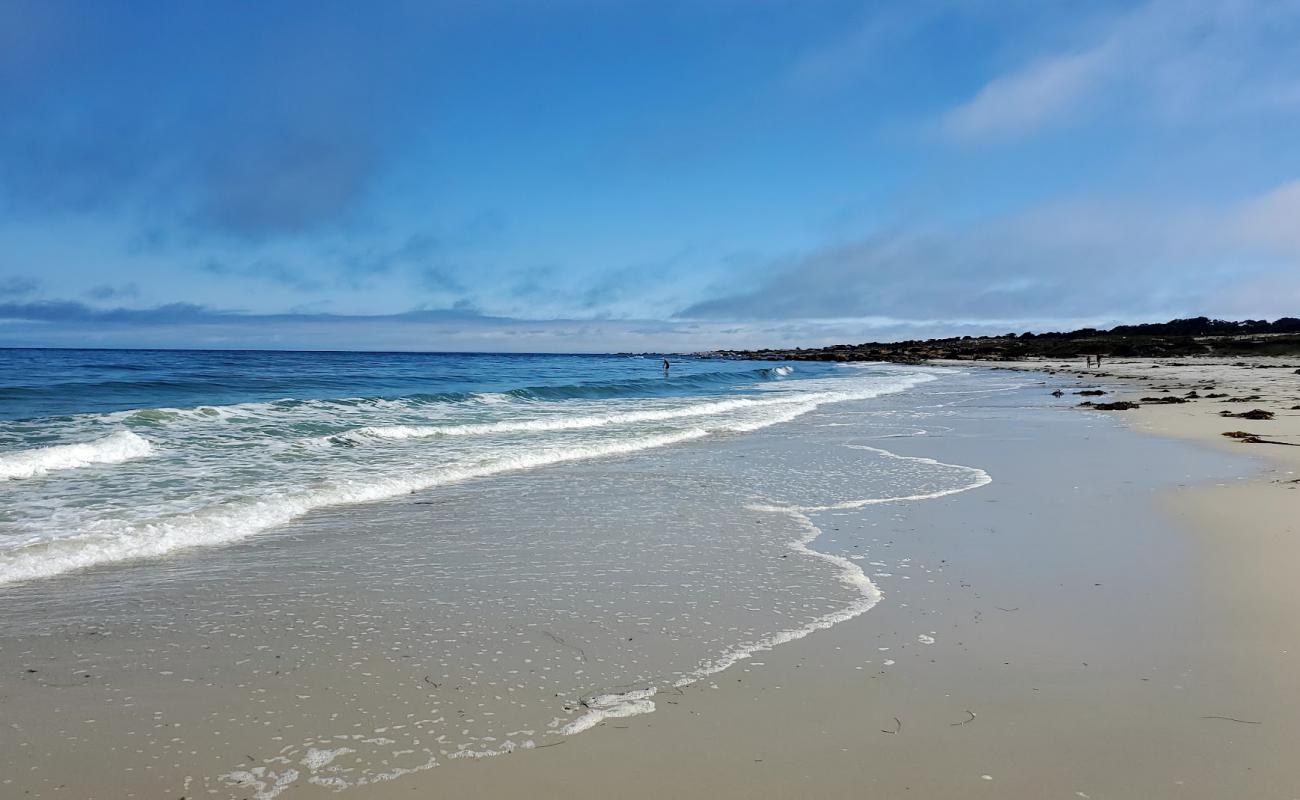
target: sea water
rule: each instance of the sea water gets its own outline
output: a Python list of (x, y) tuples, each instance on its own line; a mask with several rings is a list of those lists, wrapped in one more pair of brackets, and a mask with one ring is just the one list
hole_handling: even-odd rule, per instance
[[(797, 415), (832, 396), (825, 387), (770, 391), (827, 373), (826, 368), (680, 359), (666, 375), (658, 359), (594, 356), (0, 350), (0, 477), (5, 501), (0, 510), (0, 583), (43, 578), (80, 568), (236, 541), (320, 508), (375, 501), (475, 477), (657, 447), (727, 431), (754, 429)], [(882, 376), (845, 391), (886, 392), (904, 383)]]

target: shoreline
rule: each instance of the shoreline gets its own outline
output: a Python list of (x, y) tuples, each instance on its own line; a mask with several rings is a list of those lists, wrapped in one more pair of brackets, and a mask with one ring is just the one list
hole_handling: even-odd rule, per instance
[[(231, 640), (209, 656), (182, 657), (191, 634), (163, 638), (175, 655), (152, 657), (113, 677), (112, 656), (148, 631), (116, 630), (107, 641), (74, 625), (19, 645), (12, 653), (66, 669), (66, 648), (90, 669), (75, 686), (46, 695), (70, 719), (117, 719), (115, 730), (142, 723), (135, 699), (193, 704), (205, 695), (241, 704), (250, 691), (277, 735), (263, 744), (214, 731), (157, 705), (150, 740), (175, 723), (194, 754), (212, 752), (234, 768), (217, 783), (186, 777), (183, 795), (253, 799), (333, 797), (339, 787), (364, 800), (419, 796), (494, 797), (830, 796), (858, 791), (927, 797), (1300, 797), (1290, 751), (1300, 737), (1298, 597), (1289, 570), (1299, 552), (1287, 522), (1295, 501), (1292, 466), (1257, 457), (1294, 448), (1219, 438), (1217, 410), (1241, 404), (1171, 403), (1111, 414), (1075, 411), (1076, 392), (1102, 381), (1113, 396), (1176, 394), (1172, 373), (1138, 384), (1035, 362), (961, 367), (947, 379), (907, 396), (832, 404), (757, 435), (502, 478), (417, 499), (316, 515), (263, 540), (174, 559), (165, 568), (190, 583), (175, 611), (148, 611), (165, 631), (179, 621)], [(771, 582), (742, 584), (764, 598), (830, 567), (842, 574), (787, 595), (797, 616), (819, 607), (835, 624), (749, 651), (687, 684), (663, 684), (661, 666), (646, 666), (656, 693), (630, 684), (571, 704), (586, 733), (531, 731), (487, 747), (433, 750), (428, 765), (382, 767), (357, 780), (358, 741), (397, 749), (398, 729), (424, 728), (472, 707), (442, 682), (421, 643), (446, 614), (457, 569), (419, 552), (415, 584), (377, 554), (407, 552), (403, 531), (437, 531), (481, 513), (484, 495), (530, 498), (526, 527), (488, 523), (486, 530), (554, 529), (555, 566), (571, 569), (616, 529), (631, 542), (656, 542), (666, 535), (644, 513), (667, 497), (675, 526), (690, 503), (732, 492), (743, 474), (747, 491), (775, 499), (771, 507), (743, 506), (661, 551), (722, 559), (747, 583), (767, 559)], [(644, 613), (685, 601), (670, 589), (688, 560), (658, 570), (642, 557), (612, 571), (594, 606), (554, 628), (518, 605), (500, 633), (517, 637), (559, 675), (594, 670), (625, 647), (644, 658), (668, 656), (672, 639), (641, 627)], [(119, 772), (100, 747), (72, 764), (50, 765), (78, 796), (152, 796), (147, 773)], [(589, 625), (612, 623), (606, 604), (630, 589), (620, 574), (633, 575), (644, 611), (624, 618), (625, 632), (599, 646)], [(8, 764), (56, 754), (75, 730), (0, 740)], [(155, 563), (83, 577), (88, 598), (100, 580), (169, 582)], [(278, 586), (304, 580), (311, 600), (288, 611), (299, 633), (279, 627)], [(114, 711), (90, 705), (83, 681), (106, 680), (128, 704)], [(338, 613), (372, 621), (346, 635), (300, 637), (305, 631), (334, 629)], [(283, 667), (309, 691), (310, 701), (281, 705)], [(41, 695), (18, 693), (5, 708), (42, 720)], [(190, 676), (207, 688), (155, 695), (159, 667), (167, 685)], [(593, 481), (593, 504), (572, 518), (573, 488)], [(1270, 438), (1289, 436), (1295, 415), (1277, 417)], [(1201, 439), (1148, 434), (1192, 424)], [(335, 604), (350, 586), (361, 594), (318, 617), (312, 607)], [(344, 562), (360, 579), (308, 565)], [(870, 608), (836, 611), (850, 593)], [(46, 594), (31, 588), (19, 593), (42, 609)], [(527, 557), (510, 570), (550, 571)], [(54, 688), (45, 665), (28, 680)], [(430, 598), (444, 608), (428, 618), (418, 612)], [(469, 594), (472, 607), (509, 598)], [(472, 549), (460, 569), (486, 563)], [(227, 632), (224, 619), (233, 611), (244, 621)], [(717, 550), (723, 530), (743, 535)], [(268, 602), (238, 600), (250, 589)], [(217, 566), (232, 582), (206, 577)], [(1275, 405), (1292, 384), (1281, 378)], [(182, 608), (220, 612), (194, 618)]]
[[(1300, 445), (1300, 370), (1294, 358), (1218, 358), (1193, 356), (1173, 358), (1107, 359), (1104, 369), (1085, 368), (1076, 363), (1050, 359), (1029, 361), (987, 362), (977, 368), (1041, 373), (1049, 381), (1062, 375), (1074, 377), (1080, 385), (1103, 387), (1111, 396), (1087, 397), (1066, 393), (1065, 400), (1117, 400), (1138, 403), (1138, 408), (1113, 412), (1137, 431), (1198, 442), (1210, 447), (1240, 454), (1245, 445), (1221, 434), (1245, 427), (1251, 432)], [(1247, 447), (1245, 452), (1273, 463), (1283, 470), (1300, 469), (1300, 446)], [(1240, 414), (1258, 409), (1273, 413), (1273, 419), (1255, 420), (1221, 416), (1221, 412)], [(936, 361), (935, 365), (972, 367), (969, 362)], [(1200, 396), (1186, 397), (1191, 391)]]
[[(522, 752), (468, 770), (435, 770), (375, 788), (366, 798), (405, 797), (416, 791), (471, 797), (530, 796), (821, 796), (861, 788), (936, 797), (1147, 797), (1296, 796), (1300, 782), (1291, 769), (1290, 744), (1300, 733), (1293, 653), (1300, 653), (1300, 598), (1286, 578), (1297, 547), (1282, 514), (1295, 497), (1267, 482), (1292, 470), (1290, 461), (1262, 463), (1258, 449), (1217, 437), (1215, 416), (1189, 437), (1177, 424), (1185, 404), (1170, 404), (1128, 417), (1128, 425), (1073, 416), (1065, 444), (1091, 468), (1063, 467), (1045, 486), (1098, 476), (1086, 500), (1068, 499), (1074, 516), (1036, 503), (1030, 507), (1075, 535), (1033, 555), (1056, 567), (1021, 576), (957, 536), (894, 563), (893, 570), (921, 563), (928, 575), (953, 570), (959, 559), (938, 557), (945, 546), (964, 556), (966, 577), (942, 579), (943, 601), (884, 576), (886, 602), (851, 621), (764, 654), (685, 689), (654, 714), (628, 719), (543, 752)], [(959, 526), (1001, 558), (1039, 541), (995, 504), (1024, 504), (1024, 489), (994, 483), (996, 498), (968, 492), (948, 503), (887, 516), (897, 534)], [(1155, 466), (1205, 461), (1208, 471), (1169, 479), (1154, 495), (1124, 488), (1143, 479), (1106, 449), (1080, 454), (1092, 438), (1104, 438)], [(892, 440), (901, 453), (933, 458), (936, 440)], [(1014, 544), (973, 533), (984, 519), (1013, 528)], [(1250, 548), (1221, 534), (1228, 524), (1256, 534)], [(1042, 374), (1045, 413), (1055, 384), (1065, 385), (1060, 372)], [(844, 533), (828, 522), (813, 547), (831, 546)], [(1124, 523), (1137, 519), (1151, 538), (1135, 545)], [(1118, 562), (1090, 564), (1084, 553), (1116, 553)], [(1271, 578), (1252, 587), (1251, 578), (1267, 567)], [(1092, 574), (1078, 581), (1081, 562)], [(1263, 504), (1244, 514), (1245, 502)]]

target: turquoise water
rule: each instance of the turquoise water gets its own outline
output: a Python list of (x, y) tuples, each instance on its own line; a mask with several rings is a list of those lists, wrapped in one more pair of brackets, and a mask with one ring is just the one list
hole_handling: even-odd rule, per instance
[(6, 350), (0, 358), (0, 583), (44, 579), (92, 566), (166, 556), (178, 550), (238, 542), (322, 508), (379, 501), (491, 475), (536, 470), (564, 462), (608, 458), (715, 437), (740, 435), (798, 417), (826, 403), (893, 393), (927, 378), (915, 370), (674, 358), (666, 376), (659, 357), (447, 354)]

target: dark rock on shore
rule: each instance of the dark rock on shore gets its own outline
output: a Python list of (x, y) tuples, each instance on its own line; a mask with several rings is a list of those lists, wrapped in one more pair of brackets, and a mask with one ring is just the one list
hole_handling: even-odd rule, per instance
[(1255, 409), (1250, 411), (1239, 413), (1230, 412), (1225, 410), (1220, 412), (1220, 416), (1246, 419), (1251, 420), (1271, 420), (1275, 417), (1274, 413), (1260, 409)]
[(1097, 410), (1127, 410), (1139, 408), (1140, 404), (1128, 401), (1119, 401), (1115, 402), (1091, 404), (1091, 407)]

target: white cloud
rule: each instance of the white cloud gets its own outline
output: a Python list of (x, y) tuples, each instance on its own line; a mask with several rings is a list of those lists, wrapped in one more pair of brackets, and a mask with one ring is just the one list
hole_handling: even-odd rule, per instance
[(1148, 319), (1201, 314), (1247, 317), (1294, 315), (1300, 280), (1300, 180), (1225, 209), (1191, 204), (1148, 204), (1111, 198), (1059, 203), (959, 227), (906, 228), (788, 258), (778, 272), (768, 279), (735, 281), (746, 289), (698, 303), (682, 311), (683, 318), (715, 320), (811, 320), (889, 316), (907, 319)]
[(973, 139), (1014, 134), (1037, 129), (1074, 113), (1091, 92), (1095, 91), (1113, 68), (1113, 59), (1104, 47), (1084, 52), (1058, 56), (1041, 61), (1021, 71), (997, 78), (985, 85), (973, 99), (950, 112), (944, 121), (947, 131), (958, 138)]
[(951, 5), (950, 0), (916, 0), (907, 3), (873, 5), (857, 24), (848, 28), (837, 38), (807, 52), (796, 61), (785, 77), (785, 83), (792, 88), (812, 91), (835, 90), (880, 70), (886, 50), (910, 38)]
[(1113, 19), (1101, 31), (1058, 51), (1040, 55), (1024, 66), (990, 79), (973, 97), (942, 115), (941, 128), (958, 140), (1003, 139), (1032, 134), (1050, 126), (1100, 113), (1109, 114), (1111, 119), (1135, 117), (1176, 123), (1237, 119), (1246, 114), (1296, 114), (1300, 109), (1300, 51), (1293, 45), (1300, 32), (1300, 3), (1295, 0), (1153, 0)]
[(1246, 204), (1236, 215), (1234, 229), (1245, 243), (1259, 245), (1300, 262), (1300, 179), (1283, 185)]

